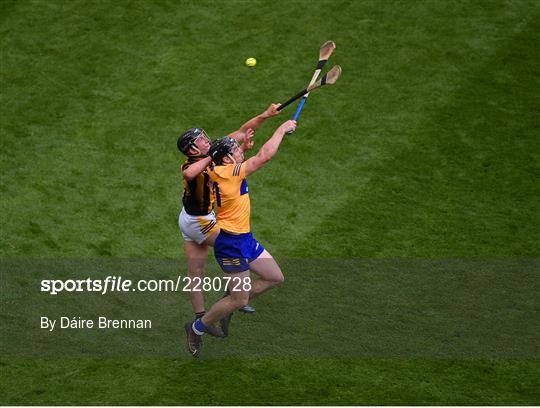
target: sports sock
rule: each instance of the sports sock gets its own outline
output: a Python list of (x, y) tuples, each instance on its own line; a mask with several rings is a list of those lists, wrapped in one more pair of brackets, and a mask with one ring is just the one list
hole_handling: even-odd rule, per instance
[(193, 323), (192, 327), (194, 331), (197, 335), (202, 335), (207, 330), (207, 326), (202, 322), (201, 318), (199, 318)]
[(203, 312), (196, 312), (195, 315), (195, 319), (199, 319), (203, 317), (205, 315), (205, 311), (201, 311)]

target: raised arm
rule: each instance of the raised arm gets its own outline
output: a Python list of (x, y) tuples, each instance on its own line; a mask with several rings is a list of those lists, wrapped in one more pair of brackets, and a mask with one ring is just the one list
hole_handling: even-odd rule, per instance
[(286, 132), (295, 130), (296, 126), (296, 121), (292, 120), (288, 120), (281, 125), (274, 133), (270, 139), (263, 145), (256, 155), (246, 161), (246, 176), (251, 174), (266, 164), (276, 154)]
[(256, 130), (263, 124), (265, 120), (271, 117), (278, 115), (281, 112), (277, 110), (280, 104), (271, 104), (264, 112), (249, 120), (245, 123), (236, 131), (229, 134), (229, 137), (233, 138), (241, 142), (244, 140), (246, 133), (248, 129)]
[(183, 176), (186, 181), (190, 181), (196, 177), (196, 176), (202, 172), (209, 166), (211, 162), (211, 158), (210, 157), (206, 157), (206, 158), (200, 160), (194, 163), (188, 167), (182, 172)]

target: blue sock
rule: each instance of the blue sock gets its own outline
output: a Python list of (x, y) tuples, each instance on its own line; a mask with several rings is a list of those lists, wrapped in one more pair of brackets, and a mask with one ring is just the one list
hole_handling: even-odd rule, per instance
[(201, 317), (194, 322), (192, 327), (194, 331), (197, 335), (202, 335), (207, 330), (207, 326), (202, 322)]

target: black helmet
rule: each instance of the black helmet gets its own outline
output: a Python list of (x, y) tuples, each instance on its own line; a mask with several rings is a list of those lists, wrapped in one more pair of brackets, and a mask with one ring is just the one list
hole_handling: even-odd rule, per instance
[(218, 165), (222, 163), (223, 158), (229, 155), (232, 155), (235, 148), (239, 146), (238, 142), (234, 139), (228, 136), (226, 136), (212, 142), (211, 146), (209, 150), (209, 154), (214, 162)]
[(201, 135), (205, 137), (210, 141), (205, 131), (201, 128), (190, 128), (181, 135), (177, 140), (177, 146), (180, 152), (187, 156), (189, 155), (188, 151), (192, 148), (198, 150), (195, 145), (195, 142)]

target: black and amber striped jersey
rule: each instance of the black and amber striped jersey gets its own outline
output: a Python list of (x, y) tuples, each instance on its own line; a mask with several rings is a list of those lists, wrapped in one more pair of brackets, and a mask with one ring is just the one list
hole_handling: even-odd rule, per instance
[[(183, 182), (184, 186), (183, 205), (186, 212), (191, 215), (206, 215), (212, 212), (215, 199), (215, 195), (211, 186), (207, 170), (205, 170), (193, 179), (188, 182), (184, 177)], [(197, 161), (190, 158), (182, 164), (181, 169), (182, 172)]]

